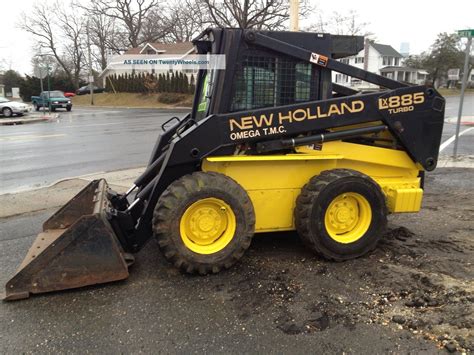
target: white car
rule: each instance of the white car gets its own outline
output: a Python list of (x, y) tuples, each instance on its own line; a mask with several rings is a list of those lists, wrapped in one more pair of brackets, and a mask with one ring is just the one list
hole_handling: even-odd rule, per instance
[(4, 97), (0, 97), (0, 112), (4, 117), (8, 118), (14, 115), (15, 114), (20, 116), (31, 111), (31, 107), (29, 105), (19, 102), (8, 100), (8, 99)]

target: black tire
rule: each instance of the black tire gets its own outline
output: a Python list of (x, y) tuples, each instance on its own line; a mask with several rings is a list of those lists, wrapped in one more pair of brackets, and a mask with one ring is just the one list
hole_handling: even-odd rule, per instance
[(2, 109), (2, 112), (3, 116), (8, 118), (13, 116), (13, 110), (8, 107), (6, 107)]
[[(162, 194), (155, 208), (153, 219), (153, 230), (161, 250), (166, 259), (170, 261), (174, 266), (187, 273), (198, 273), (202, 275), (219, 272), (223, 269), (228, 269), (240, 259), (249, 247), (254, 233), (255, 223), (255, 215), (252, 203), (245, 190), (236, 182), (227, 176), (212, 172), (197, 172), (183, 177), (171, 184)], [(185, 245), (180, 230), (180, 222), (188, 208), (196, 202), (208, 198), (218, 199), (225, 202), (231, 209), (235, 217), (235, 231), (232, 236), (230, 242), (217, 252), (206, 254), (197, 253)]]
[[(386, 230), (387, 220), (387, 209), (384, 195), (379, 185), (368, 176), (356, 171), (347, 169), (335, 169), (323, 172), (319, 175), (312, 178), (303, 188), (296, 201), (295, 216), (296, 229), (305, 244), (318, 254), (329, 260), (342, 261), (359, 257), (374, 249)], [(345, 193), (354, 193), (363, 196), (370, 207), (371, 216), (370, 225), (360, 238), (352, 242), (344, 243), (336, 240), (330, 236), (326, 227), (325, 220), (326, 212), (332, 201)]]
[(67, 112), (70, 112), (72, 110), (72, 106), (67, 106), (66, 108)]
[(51, 109), (52, 112), (55, 112), (56, 110), (55, 106), (54, 108), (53, 106)]
[(38, 104), (36, 103), (34, 103), (34, 105), (35, 111), (39, 111), (40, 108)]

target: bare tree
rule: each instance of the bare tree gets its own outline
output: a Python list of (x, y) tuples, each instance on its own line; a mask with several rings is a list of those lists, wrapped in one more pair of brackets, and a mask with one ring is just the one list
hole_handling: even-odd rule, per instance
[(167, 22), (166, 26), (167, 32), (165, 41), (169, 42), (186, 42), (191, 40), (203, 30), (203, 22), (202, 20), (204, 16), (198, 3), (194, 0), (186, 0), (185, 2), (170, 4), (167, 9)]
[(60, 40), (60, 35), (56, 21), (55, 9), (47, 4), (42, 2), (34, 4), (30, 14), (23, 14), (20, 24), (20, 28), (32, 34), (35, 38), (39, 47), (47, 50), (53, 56), (64, 71), (69, 80), (73, 83), (73, 77), (69, 68), (63, 58), (60, 50), (56, 45), (61, 42)]
[(104, 70), (107, 66), (108, 53), (113, 52), (119, 53), (116, 47), (122, 47), (117, 44), (117, 35), (115, 25), (115, 20), (99, 12), (95, 12), (87, 14), (88, 20), (87, 24), (91, 42), (95, 48), (92, 49), (92, 54), (100, 69), (100, 70)]
[(372, 34), (367, 29), (369, 23), (360, 20), (359, 14), (354, 10), (349, 10), (347, 13), (333, 12), (331, 16), (326, 16), (321, 12), (318, 14), (317, 21), (309, 26), (306, 30), (310, 31), (325, 32), (340, 35), (359, 35), (368, 36)]
[(115, 24), (123, 29), (118, 29), (115, 33), (119, 38), (122, 33), (126, 38), (123, 50), (129, 47), (137, 47), (151, 37), (147, 30), (146, 36), (144, 31), (151, 28), (151, 24), (148, 19), (149, 15), (157, 14), (158, 6), (158, 0), (94, 0), (86, 5), (78, 5), (90, 14), (99, 15), (103, 15), (115, 20)]
[[(168, 35), (169, 29), (172, 24), (168, 19), (167, 9), (166, 9), (157, 6), (150, 10), (146, 18), (143, 22), (142, 27), (142, 31), (139, 38), (141, 44), (148, 42), (157, 42), (164, 41), (167, 35)], [(183, 12), (183, 18), (185, 15)]]
[[(195, 0), (198, 7), (205, 16), (202, 17), (202, 23), (205, 24), (215, 25), (221, 27), (233, 27), (262, 29), (277, 30), (286, 27), (286, 20), (289, 19), (289, 0)], [(300, 5), (301, 7), (300, 15), (305, 16), (310, 9), (307, 1), (302, 1)]]
[(74, 86), (78, 89), (82, 70), (83, 70), (86, 60), (84, 51), (86, 48), (85, 36), (86, 30), (85, 18), (80, 14), (72, 14), (69, 6), (67, 11), (66, 7), (56, 4), (59, 16), (57, 16), (60, 30), (67, 44), (64, 49), (63, 62), (68, 67), (71, 74)]

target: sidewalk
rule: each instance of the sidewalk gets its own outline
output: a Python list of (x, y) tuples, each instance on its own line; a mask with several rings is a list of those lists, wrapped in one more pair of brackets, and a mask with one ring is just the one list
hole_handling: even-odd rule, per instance
[(14, 125), (31, 123), (45, 121), (54, 120), (59, 118), (59, 114), (57, 113), (51, 113), (53, 114), (49, 115), (46, 113), (39, 112), (37, 113), (31, 113), (25, 116), (14, 117), (10, 118), (0, 118), (0, 125)]
[(16, 193), (11, 193), (0, 195), (0, 218), (8, 217), (16, 215), (61, 207), (63, 205), (73, 197), (84, 187), (91, 181), (95, 179), (105, 178), (112, 189), (118, 192), (125, 192), (133, 183), (134, 179), (140, 175), (146, 168), (135, 168), (111, 172), (91, 174), (68, 179), (61, 180), (50, 186), (32, 190)]

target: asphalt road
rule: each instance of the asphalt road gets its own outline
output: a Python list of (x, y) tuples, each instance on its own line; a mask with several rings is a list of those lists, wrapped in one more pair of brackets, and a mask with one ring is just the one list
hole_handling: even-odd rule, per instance
[[(55, 122), (49, 122), (15, 126), (0, 126), (0, 193), (12, 192), (51, 184), (59, 179), (92, 173), (137, 167), (146, 165), (150, 154), (159, 133), (161, 124), (171, 117), (183, 115), (188, 111), (147, 109), (74, 108), (71, 113), (61, 112), (60, 118)], [(458, 154), (474, 155), (474, 128), (460, 137)], [(447, 97), (446, 118), (456, 117), (459, 97)], [(463, 116), (474, 116), (474, 95), (468, 95), (465, 100)], [(447, 122), (444, 128), (442, 142), (446, 141), (455, 134), (455, 124)], [(448, 155), (452, 154), (453, 145), (452, 143), (443, 148), (442, 154)], [(469, 126), (462, 126), (461, 131), (472, 128)]]
[[(456, 130), (456, 126), (455, 119), (457, 119), (459, 106), (460, 96), (450, 96), (446, 98), (446, 103), (445, 114), (446, 120), (443, 131), (442, 142), (445, 142), (455, 134)], [(460, 136), (458, 144), (458, 154), (463, 155), (474, 155), (474, 129), (472, 124), (470, 125), (461, 125), (460, 132), (466, 130), (466, 133)], [(464, 120), (471, 122), (474, 122), (474, 95), (470, 94), (465, 96), (462, 115)], [(445, 155), (452, 155), (454, 142), (445, 146), (441, 153)]]
[(60, 117), (57, 121), (14, 126), (0, 126), (0, 193), (11, 192), (50, 184), (60, 179), (98, 172), (145, 166), (161, 129), (161, 124), (173, 116), (183, 116), (186, 110), (142, 109), (74, 108), (72, 112), (60, 112)]

